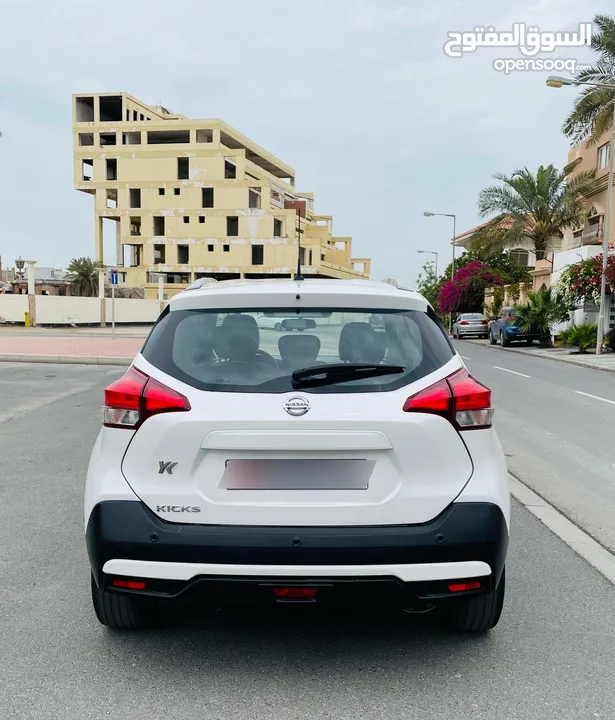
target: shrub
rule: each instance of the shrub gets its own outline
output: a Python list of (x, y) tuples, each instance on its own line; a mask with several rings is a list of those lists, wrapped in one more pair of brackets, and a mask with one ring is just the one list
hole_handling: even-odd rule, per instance
[(516, 313), (517, 322), (522, 329), (528, 332), (536, 331), (541, 335), (541, 346), (547, 347), (551, 345), (551, 339), (550, 335), (552, 326), (560, 322), (567, 320), (569, 316), (568, 307), (562, 297), (551, 288), (536, 291), (529, 291), (527, 304), (517, 306)]
[(560, 333), (560, 339), (564, 345), (571, 347), (577, 347), (580, 354), (586, 354), (588, 349), (596, 346), (598, 328), (597, 323), (585, 322), (578, 325), (573, 325)]
[(607, 344), (608, 348), (612, 351), (615, 351), (615, 328), (611, 328), (607, 336)]

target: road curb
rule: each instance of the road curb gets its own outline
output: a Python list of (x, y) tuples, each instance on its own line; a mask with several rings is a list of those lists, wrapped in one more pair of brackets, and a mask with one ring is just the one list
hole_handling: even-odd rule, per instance
[(514, 476), (509, 473), (509, 479), (511, 495), (548, 528), (600, 573), (615, 586), (615, 556), (546, 501)]
[[(531, 351), (515, 349), (505, 349), (504, 352), (511, 352), (515, 354), (520, 354), (536, 358), (553, 361), (565, 364), (592, 370), (596, 370), (611, 373), (615, 373), (615, 368), (609, 368), (592, 365), (587, 364), (573, 360), (566, 360), (562, 358), (547, 356), (535, 353)], [(486, 347), (492, 349), (490, 345), (481, 345), (481, 347)]]
[(46, 363), (53, 364), (71, 364), (94, 365), (121, 366), (130, 366), (133, 358), (83, 356), (28, 354), (0, 354), (0, 362)]

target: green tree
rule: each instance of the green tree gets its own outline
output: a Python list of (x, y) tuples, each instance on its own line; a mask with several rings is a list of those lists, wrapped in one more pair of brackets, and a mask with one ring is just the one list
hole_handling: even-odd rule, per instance
[(435, 310), (438, 311), (438, 295), (441, 283), (437, 276), (432, 262), (427, 262), (423, 267), (421, 272), (417, 278), (416, 285), (418, 292), (422, 294), (430, 303)]
[(483, 217), (498, 213), (485, 227), (475, 233), (471, 240), (472, 248), (482, 251), (486, 259), (501, 252), (504, 248), (517, 246), (528, 240), (532, 243), (537, 259), (543, 259), (552, 246), (555, 238), (561, 238), (564, 229), (580, 226), (584, 221), (586, 213), (584, 199), (593, 190), (595, 170), (572, 174), (579, 161), (575, 161), (559, 171), (552, 165), (540, 166), (535, 174), (526, 167), (514, 171), (510, 176), (498, 173), (493, 176), (503, 184), (488, 186), (480, 192), (478, 202), (479, 213)]
[(102, 263), (95, 261), (88, 257), (80, 257), (72, 259), (68, 267), (69, 279), (71, 283), (71, 291), (73, 295), (91, 297), (95, 297), (98, 293), (98, 276), (99, 270), (103, 267)]
[[(570, 114), (563, 125), (563, 132), (575, 145), (588, 138), (593, 143), (611, 128), (613, 119), (613, 104), (615, 100), (615, 90), (587, 86), (580, 93)], [(594, 64), (588, 68), (578, 72), (574, 78), (579, 82), (587, 82), (607, 84), (615, 84), (615, 19), (605, 15), (595, 15), (592, 25), (598, 28), (598, 32), (592, 36), (592, 47), (598, 56)]]
[(516, 307), (516, 321), (522, 330), (529, 332), (536, 330), (540, 333), (541, 338), (540, 343), (543, 347), (551, 347), (551, 330), (554, 325), (569, 319), (569, 309), (565, 299), (551, 288), (528, 292), (528, 301), (524, 304)]

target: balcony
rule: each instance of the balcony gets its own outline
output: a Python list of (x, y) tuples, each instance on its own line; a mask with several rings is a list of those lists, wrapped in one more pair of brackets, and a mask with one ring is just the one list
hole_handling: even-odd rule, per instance
[(571, 249), (589, 245), (598, 245), (602, 244), (604, 236), (604, 225), (602, 217), (599, 222), (587, 226), (581, 231), (576, 231), (573, 235), (573, 240), (571, 245)]

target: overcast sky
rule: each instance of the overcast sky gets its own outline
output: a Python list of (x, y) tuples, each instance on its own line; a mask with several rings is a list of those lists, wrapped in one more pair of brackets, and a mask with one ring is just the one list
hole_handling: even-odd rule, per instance
[[(423, 218), (423, 210), (457, 214), (457, 233), (477, 224), (476, 197), (495, 172), (509, 172), (518, 167), (566, 163), (568, 143), (560, 128), (576, 94), (572, 88), (555, 90), (545, 87), (546, 72), (496, 72), (491, 65), (495, 58), (522, 58), (516, 48), (483, 48), (456, 60), (442, 51), (449, 31), (471, 31), (477, 24), (507, 31), (515, 21), (553, 31), (572, 30), (595, 14), (613, 12), (612, 0), (522, 0), (498, 4), (490, 0), (275, 0), (107, 0), (103, 4), (72, 0), (0, 0), (0, 245), (3, 266), (11, 266), (18, 255), (61, 268), (74, 256), (93, 255), (93, 199), (72, 188), (71, 93), (126, 91), (151, 104), (162, 103), (171, 110), (192, 117), (220, 117), (294, 167), (297, 172), (297, 190), (316, 192), (316, 212), (334, 215), (334, 233), (352, 236), (354, 257), (372, 257), (372, 278), (393, 277), (412, 284), (427, 256), (416, 255), (418, 248), (439, 251), (441, 267), (449, 261), (451, 225), (446, 218)], [(545, 57), (592, 61), (590, 49), (565, 48)]]

